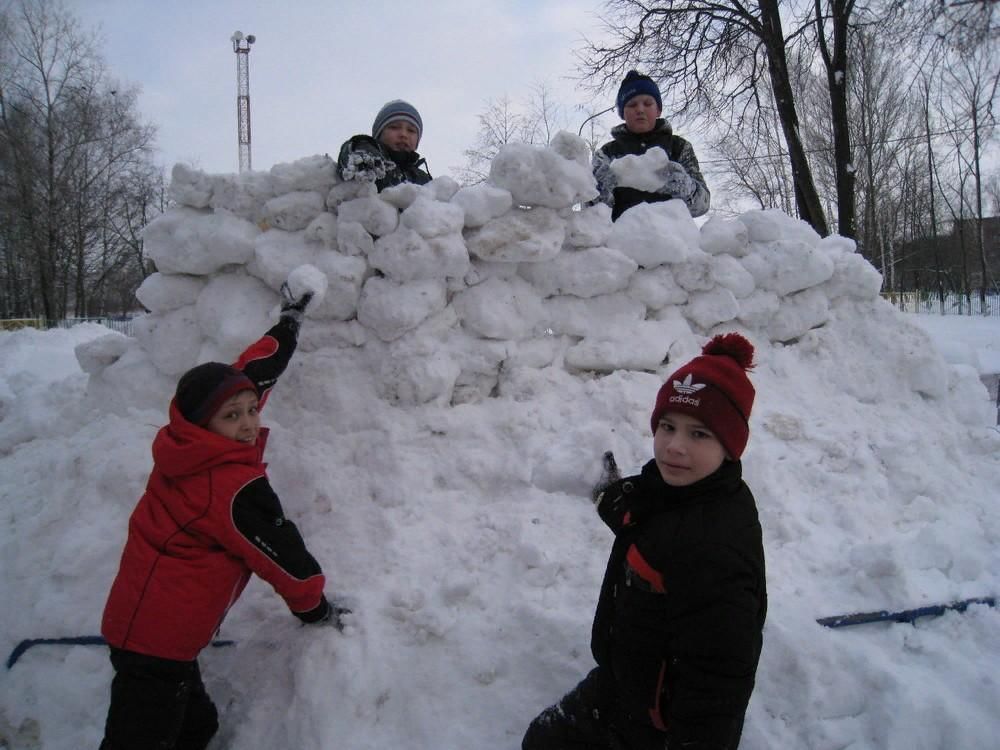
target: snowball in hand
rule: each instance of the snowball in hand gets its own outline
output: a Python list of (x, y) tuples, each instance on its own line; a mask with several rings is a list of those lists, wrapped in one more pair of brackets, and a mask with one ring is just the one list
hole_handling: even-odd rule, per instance
[(611, 162), (610, 169), (617, 179), (618, 185), (646, 191), (655, 191), (661, 188), (664, 182), (663, 172), (670, 161), (669, 157), (663, 149), (653, 148), (643, 154), (639, 155), (626, 155)]
[(298, 299), (307, 292), (312, 292), (311, 306), (315, 308), (322, 304), (328, 285), (328, 279), (324, 273), (311, 264), (304, 264), (291, 271), (287, 279), (288, 286), (293, 298)]

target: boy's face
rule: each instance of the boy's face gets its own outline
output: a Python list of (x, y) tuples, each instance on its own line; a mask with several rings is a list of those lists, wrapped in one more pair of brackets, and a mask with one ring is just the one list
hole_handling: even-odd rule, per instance
[(215, 413), (207, 424), (206, 429), (230, 439), (238, 442), (252, 444), (256, 442), (260, 428), (260, 418), (258, 408), (258, 398), (255, 392), (251, 390), (246, 390), (238, 393), (224, 403)]
[(625, 122), (629, 131), (636, 134), (642, 134), (652, 131), (662, 111), (652, 96), (641, 94), (633, 97), (626, 102), (623, 109)]
[(689, 415), (678, 413), (665, 413), (661, 419), (654, 436), (654, 459), (665, 484), (678, 487), (690, 485), (714, 473), (722, 464), (727, 455), (719, 439), (699, 420)]
[(397, 120), (386, 125), (382, 131), (379, 140), (384, 144), (395, 151), (412, 152), (416, 150), (419, 138), (419, 132), (413, 124), (404, 120)]

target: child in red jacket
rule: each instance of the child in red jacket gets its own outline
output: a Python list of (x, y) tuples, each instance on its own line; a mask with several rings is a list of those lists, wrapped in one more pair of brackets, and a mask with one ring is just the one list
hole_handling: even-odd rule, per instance
[(260, 426), (259, 410), (296, 349), (298, 329), (311, 292), (293, 300), (286, 284), (280, 320), (232, 366), (214, 362), (197, 365), (181, 377), (170, 407), (170, 423), (159, 431), (152, 445), (154, 464), (146, 490), (132, 514), (118, 573), (111, 588), (102, 621), (102, 634), (110, 646), (115, 673), (102, 750), (203, 750), (218, 729), (218, 714), (202, 683), (197, 659), (254, 573), (269, 582), (303, 623), (329, 622), (340, 629), (345, 608), (330, 604), (324, 595), (325, 578), (293, 522), (287, 519), (267, 477), (263, 457), (268, 431)]

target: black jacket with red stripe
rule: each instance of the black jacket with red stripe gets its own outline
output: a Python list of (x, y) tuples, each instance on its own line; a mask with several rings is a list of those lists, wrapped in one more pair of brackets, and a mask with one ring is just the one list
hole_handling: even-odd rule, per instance
[[(154, 464), (145, 492), (132, 514), (118, 573), (112, 585), (102, 620), (102, 635), (114, 647), (170, 660), (191, 661), (209, 642), (254, 572), (271, 584), (295, 614), (305, 621), (320, 619), (328, 611), (321, 568), (308, 551), (294, 523), (285, 518), (278, 498), (269, 484), (263, 459), (268, 429), (261, 428), (256, 444), (245, 445), (188, 422), (171, 402), (169, 424), (159, 430), (152, 447)], [(285, 318), (242, 354), (236, 365), (254, 382), (262, 404), (296, 348), (297, 323)]]
[(726, 461), (714, 474), (688, 487), (673, 487), (664, 483), (654, 461), (648, 462), (640, 474), (616, 482), (601, 494), (597, 510), (616, 536), (604, 578), (592, 632), (592, 651), (626, 720), (655, 727), (667, 733), (668, 747), (736, 749), (760, 654), (767, 601), (762, 538), (754, 498), (741, 477), (741, 463)]

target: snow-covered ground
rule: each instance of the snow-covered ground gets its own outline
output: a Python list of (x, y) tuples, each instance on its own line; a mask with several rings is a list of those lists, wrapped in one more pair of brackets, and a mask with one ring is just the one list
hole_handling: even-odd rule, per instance
[(974, 368), (982, 376), (994, 376), (1000, 374), (1000, 341), (997, 340), (996, 333), (1000, 323), (1000, 318), (962, 315), (928, 315), (908, 314), (907, 318), (924, 330), (933, 338), (938, 348), (949, 363), (956, 365), (967, 365)]
[[(274, 229), (292, 214), (272, 204), (269, 232), (233, 225), (229, 215), (211, 228), (219, 254), (252, 242), (250, 256), (151, 282), (142, 301), (154, 311), (136, 344), (98, 327), (0, 333), (0, 646), (6, 655), (23, 638), (96, 634), (128, 520), (150, 468), (149, 445), (165, 416), (174, 360), (228, 350), (245, 333), (222, 327), (222, 318), (258, 325), (272, 315), (281, 256), (294, 255), (296, 266), (326, 257), (327, 298), (304, 323), (302, 346), (265, 409), (271, 481), (328, 575), (330, 593), (350, 595), (357, 604), (350, 632), (300, 626), (266, 585), (254, 581), (231, 611), (220, 634), (238, 645), (205, 651), (201, 659), (207, 687), (222, 711), (222, 728), (213, 749), (515, 749), (530, 718), (569, 689), (592, 666), (588, 635), (611, 538), (586, 497), (605, 449), (614, 450), (624, 470), (636, 470), (651, 454), (648, 415), (662, 378), (694, 352), (709, 330), (740, 329), (757, 345), (756, 393), (744, 473), (757, 498), (764, 532), (770, 602), (762, 659), (741, 748), (993, 749), (1000, 734), (1000, 611), (983, 606), (916, 622), (826, 630), (814, 618), (856, 611), (911, 608), (1000, 591), (1000, 439), (993, 405), (977, 375), (1000, 346), (1000, 320), (947, 318), (948, 329), (897, 312), (869, 292), (850, 296), (854, 256), (769, 211), (744, 217), (750, 242), (729, 223), (694, 229), (666, 203), (647, 219), (668, 222), (670, 249), (643, 246), (622, 219), (613, 236), (517, 267), (517, 258), (469, 259), (464, 283), (440, 292), (449, 302), (409, 333), (396, 331), (434, 287), (415, 271), (433, 249), (439, 262), (460, 263), (458, 245), (395, 239), (359, 252), (289, 251), (296, 231), (322, 239), (334, 223)], [(0, 678), (0, 747), (63, 750), (97, 746), (102, 732), (111, 668), (101, 647), (37, 646)], [(463, 230), (449, 190), (428, 203), (397, 194), (401, 227), (368, 234), (449, 234), (482, 253), (533, 252), (511, 227), (469, 230), (470, 216), (499, 200), (496, 193), (467, 196)], [(685, 302), (654, 299), (669, 279), (643, 277), (656, 252), (682, 252), (670, 265)], [(341, 257), (381, 258), (387, 277), (334, 273), (350, 266)], [(636, 297), (657, 313), (627, 325), (619, 318)], [(195, 212), (163, 232), (197, 240)], [(356, 278), (360, 312), (335, 311)], [(340, 235), (365, 242), (339, 211)], [(497, 368), (485, 340), (506, 342)], [(380, 300), (375, 293), (395, 276), (409, 276)], [(762, 314), (762, 291), (773, 294), (775, 310)], [(370, 202), (354, 214), (375, 222)], [(587, 234), (575, 215), (569, 237)]]

